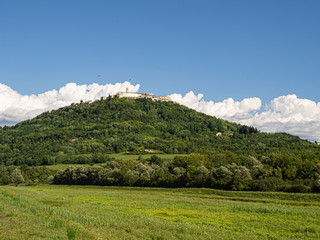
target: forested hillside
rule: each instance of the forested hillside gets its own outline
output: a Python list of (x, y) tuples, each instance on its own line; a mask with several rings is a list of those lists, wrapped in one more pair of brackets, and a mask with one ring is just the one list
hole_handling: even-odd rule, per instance
[[(140, 154), (146, 152), (181, 153), (190, 153), (202, 150), (213, 150), (217, 152), (229, 151), (235, 154), (250, 155), (258, 158), (264, 155), (279, 155), (292, 158), (305, 159), (314, 161), (320, 159), (320, 148), (314, 144), (295, 136), (283, 133), (270, 134), (258, 132), (255, 128), (240, 125), (212, 117), (171, 102), (157, 102), (147, 99), (130, 100), (123, 98), (117, 98), (76, 106), (71, 106), (50, 112), (46, 112), (33, 119), (22, 122), (12, 127), (6, 127), (0, 128), (0, 163), (6, 165), (44, 165), (67, 162), (72, 163), (92, 163), (106, 162), (108, 158), (107, 153), (131, 152)], [(222, 132), (222, 136), (216, 136), (217, 132)]]
[[(285, 133), (268, 134), (260, 132), (254, 128), (233, 123), (203, 114), (172, 102), (155, 102), (149, 99), (130, 100), (123, 98), (113, 98), (108, 100), (68, 107), (44, 113), (33, 119), (22, 122), (12, 127), (0, 128), (0, 150), (1, 172), (0, 183), (7, 183), (15, 165), (19, 166), (28, 181), (36, 181), (45, 182), (47, 177), (56, 174), (51, 179), (56, 184), (76, 184), (168, 187), (203, 187), (240, 190), (280, 191), (301, 192), (320, 192), (320, 147), (313, 143)], [(109, 153), (121, 153), (130, 154), (171, 153), (191, 154), (187, 156), (178, 156), (173, 159), (167, 159), (154, 156), (132, 160), (112, 159)], [(28, 167), (35, 165), (51, 165), (58, 163), (92, 164), (92, 166), (72, 167), (56, 173), (44, 169)], [(105, 163), (100, 166), (93, 166), (93, 163)]]

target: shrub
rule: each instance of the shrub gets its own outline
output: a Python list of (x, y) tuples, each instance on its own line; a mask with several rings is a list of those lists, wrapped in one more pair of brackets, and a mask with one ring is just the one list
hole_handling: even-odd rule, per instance
[(53, 177), (52, 175), (47, 178), (48, 183), (52, 184), (54, 179), (54, 175)]
[(20, 170), (21, 169), (16, 168), (12, 173), (10, 177), (11, 182), (16, 185), (16, 187), (21, 183), (25, 182), (24, 181), (24, 179)]
[(285, 183), (282, 179), (274, 177), (267, 177), (263, 179), (256, 180), (253, 185), (254, 190), (261, 191), (276, 191), (278, 190), (285, 185)]

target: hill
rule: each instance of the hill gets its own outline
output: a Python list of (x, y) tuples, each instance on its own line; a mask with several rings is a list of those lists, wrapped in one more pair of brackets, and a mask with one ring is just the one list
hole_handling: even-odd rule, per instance
[[(103, 101), (67, 107), (42, 114), (33, 119), (22, 122), (12, 127), (0, 128), (0, 183), (9, 183), (9, 176), (15, 167), (9, 165), (24, 165), (19, 168), (29, 181), (42, 182), (53, 172), (44, 168), (26, 166), (55, 164), (60, 163), (74, 163), (81, 164), (106, 163), (100, 166), (73, 166), (58, 172), (50, 180), (55, 184), (106, 185), (166, 187), (202, 187), (239, 190), (277, 191), (298, 192), (320, 192), (320, 146), (285, 133), (272, 134), (260, 132), (254, 128), (233, 123), (203, 114), (172, 102), (161, 102), (144, 99), (131, 100), (124, 98), (111, 98)], [(159, 153), (190, 154), (167, 159), (152, 155), (129, 160), (112, 158), (110, 153), (140, 154)]]
[[(301, 157), (305, 159), (319, 159), (320, 153), (320, 148), (306, 140), (302, 140), (298, 137), (283, 133), (272, 134), (259, 132), (254, 128), (233, 123), (209, 116), (172, 102), (156, 102), (149, 99), (130, 100), (125, 98), (116, 98), (103, 101), (97, 101), (91, 104), (84, 104), (77, 106), (70, 106), (49, 112), (45, 112), (33, 119), (21, 122), (14, 126), (0, 128), (0, 163), (7, 165), (43, 165), (67, 162), (87, 163), (92, 162), (105, 162), (109, 157), (105, 154), (127, 152), (141, 154), (147, 152), (180, 153), (189, 153), (206, 150), (213, 150), (219, 152), (229, 151), (235, 154), (258, 157), (267, 154), (287, 154)], [(216, 136), (219, 131), (222, 136)]]

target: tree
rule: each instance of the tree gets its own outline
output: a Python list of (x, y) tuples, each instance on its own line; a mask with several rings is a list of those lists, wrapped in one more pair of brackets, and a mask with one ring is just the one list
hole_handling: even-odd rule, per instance
[(25, 182), (24, 181), (24, 179), (22, 174), (20, 170), (21, 169), (16, 168), (12, 173), (10, 176), (11, 182), (15, 184), (17, 188), (18, 184)]

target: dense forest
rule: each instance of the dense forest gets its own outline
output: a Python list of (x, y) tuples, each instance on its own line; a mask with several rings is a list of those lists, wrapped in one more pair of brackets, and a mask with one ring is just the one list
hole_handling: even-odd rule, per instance
[[(3, 168), (14, 165), (19, 166), (25, 166), (50, 165), (60, 163), (78, 163), (83, 164), (108, 163), (103, 167), (86, 167), (77, 171), (88, 171), (109, 172), (104, 179), (110, 179), (110, 169), (117, 169), (120, 177), (117, 181), (101, 180), (73, 182), (77, 184), (84, 184), (144, 186), (157, 186), (180, 187), (184, 186), (221, 188), (225, 189), (276, 190), (301, 189), (298, 191), (318, 191), (317, 185), (319, 180), (320, 147), (313, 143), (285, 133), (263, 133), (252, 127), (237, 124), (206, 115), (172, 102), (159, 102), (148, 99), (131, 100), (124, 98), (111, 98), (104, 101), (97, 101), (91, 104), (82, 104), (78, 106), (71, 106), (44, 113), (30, 120), (24, 121), (14, 126), (0, 128), (0, 163)], [(123, 152), (130, 154), (161, 153), (177, 153), (192, 154), (187, 157), (178, 157), (174, 160), (147, 162), (142, 161), (126, 163), (119, 161), (113, 161), (108, 154)], [(55, 183), (63, 183), (72, 184), (67, 172), (60, 172), (55, 177)], [(145, 180), (141, 180), (141, 174), (136, 174), (140, 167), (148, 169), (153, 173)], [(264, 187), (257, 185), (257, 181), (262, 184), (265, 180), (265, 186), (273, 185), (278, 187)], [(204, 175), (202, 181), (197, 175), (199, 171)], [(135, 174), (133, 178), (127, 177), (130, 171)]]

